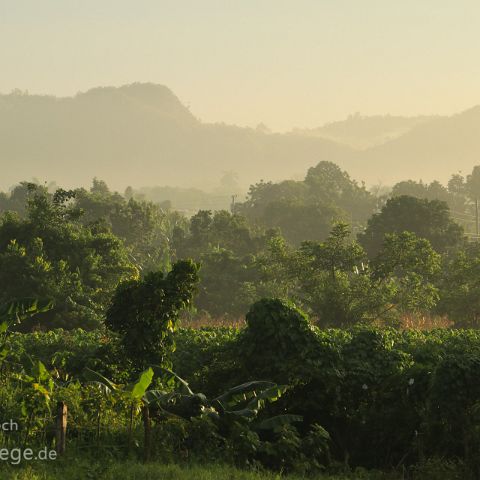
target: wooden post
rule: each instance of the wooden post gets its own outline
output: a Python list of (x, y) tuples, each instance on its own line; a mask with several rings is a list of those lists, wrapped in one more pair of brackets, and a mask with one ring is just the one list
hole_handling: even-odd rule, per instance
[(145, 463), (150, 460), (151, 452), (151, 421), (149, 409), (148, 405), (144, 405), (142, 408), (142, 412), (144, 428), (144, 450), (143, 454)]
[(56, 428), (56, 451), (58, 455), (64, 454), (66, 445), (67, 416), (67, 405), (63, 402), (58, 402), (57, 405)]

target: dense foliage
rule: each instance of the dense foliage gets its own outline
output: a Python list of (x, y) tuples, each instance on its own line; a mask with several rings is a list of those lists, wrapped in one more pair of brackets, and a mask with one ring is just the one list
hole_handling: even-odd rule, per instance
[(360, 241), (370, 255), (375, 255), (380, 248), (386, 233), (400, 233), (406, 231), (410, 231), (423, 238), (428, 239), (437, 251), (442, 252), (459, 244), (462, 239), (463, 229), (451, 219), (448, 206), (444, 201), (421, 199), (408, 196), (400, 196), (389, 199), (381, 212), (373, 215), (368, 221), (366, 229), (359, 236)]
[[(177, 349), (173, 357), (174, 368), (190, 383), (192, 390), (174, 380), (170, 387), (180, 392), (163, 398), (162, 414), (157, 416), (155, 406), (151, 404), (153, 439), (152, 458), (171, 461), (180, 453), (208, 461), (217, 460), (244, 465), (259, 462), (269, 467), (301, 471), (347, 463), (350, 467), (386, 468), (422, 464), (425, 458), (439, 457), (454, 462), (461, 458), (470, 475), (463, 471), (461, 478), (475, 478), (480, 462), (478, 455), (478, 419), (475, 412), (480, 397), (478, 371), (480, 359), (480, 335), (475, 331), (440, 330), (425, 332), (359, 327), (349, 330), (319, 330), (309, 324), (307, 317), (292, 306), (276, 300), (265, 300), (251, 307), (246, 330), (181, 330), (175, 333)], [(26, 351), (46, 362), (47, 369), (53, 368), (55, 385), (49, 392), (51, 402), (59, 398), (68, 400), (70, 407), (69, 431), (72, 445), (97, 444), (97, 415), (101, 407), (100, 439), (118, 442), (120, 456), (128, 441), (129, 409), (126, 394), (114, 393), (102, 397), (93, 385), (87, 386), (79, 372), (86, 364), (93, 368), (103, 347), (101, 337), (86, 333), (51, 332), (47, 335), (12, 335), (12, 362), (27, 362), (18, 351)], [(211, 413), (212, 402), (241, 382), (258, 379), (291, 386), (275, 401), (264, 404), (255, 423), (238, 412), (216, 420)], [(26, 383), (20, 391), (2, 377), (1, 409), (22, 421), (21, 404), (31, 407)], [(28, 434), (32, 443), (46, 427), (42, 404), (37, 404), (36, 427)], [(132, 449), (142, 456), (143, 442), (140, 419), (135, 417), (133, 433), (139, 444)], [(277, 418), (277, 428), (271, 431), (257, 427), (271, 418)], [(64, 385), (56, 379), (65, 378), (70, 372), (74, 381)], [(50, 360), (52, 350), (56, 350), (56, 360)], [(109, 375), (109, 366), (104, 363), (104, 374)], [(118, 341), (113, 336), (108, 343)], [(205, 397), (193, 392), (205, 392)]]
[(396, 319), (404, 312), (424, 312), (435, 306), (438, 299), (438, 289), (433, 281), (440, 268), (440, 256), (435, 253), (427, 240), (416, 237), (413, 233), (391, 234), (386, 236), (381, 249), (370, 263), (361, 245), (351, 239), (348, 227), (344, 224), (336, 224), (325, 242), (303, 242), (298, 250), (291, 249), (280, 239), (275, 239), (262, 262), (264, 266), (262, 292), (272, 292), (275, 296), (293, 300), (314, 316), (318, 325), (326, 326), (348, 326), (361, 321), (381, 321), (387, 323)]
[(129, 258), (122, 241), (108, 231), (90, 226), (85, 226), (78, 222), (79, 210), (70, 202), (74, 192), (58, 190), (53, 196), (32, 185), (28, 194), (25, 215), (22, 219), (14, 213), (7, 213), (2, 217), (0, 225), (0, 303), (23, 297), (49, 298), (55, 302), (55, 308), (37, 319), (51, 326), (64, 326), (70, 328), (78, 326), (91, 327), (100, 325), (105, 308), (119, 281), (138, 276), (138, 270)]
[(151, 365), (166, 365), (168, 361), (168, 356), (172, 349), (172, 334), (176, 328), (179, 311), (188, 307), (190, 303), (198, 280), (197, 276), (198, 266), (191, 261), (182, 261), (174, 264), (171, 271), (166, 275), (161, 272), (152, 272), (148, 274), (141, 280), (132, 280), (120, 284), (116, 291), (111, 304), (106, 314), (106, 326), (119, 335), (122, 347), (127, 358), (131, 359), (137, 371), (141, 371)]
[[(64, 402), (69, 408), (69, 448), (151, 461), (172, 462), (180, 458), (286, 472), (315, 473), (356, 468), (402, 469), (410, 474), (446, 466), (462, 478), (477, 478), (480, 472), (479, 384), (480, 338), (476, 330), (405, 331), (405, 319), (439, 319), (456, 327), (478, 327), (480, 319), (479, 284), (480, 247), (467, 241), (448, 206), (468, 212), (477, 199), (480, 169), (465, 178), (455, 175), (447, 187), (406, 182), (395, 186), (389, 198), (375, 197), (332, 163), (322, 162), (308, 171), (305, 180), (253, 185), (246, 202), (232, 205), (232, 212), (201, 210), (189, 218), (171, 210), (169, 204), (147, 202), (128, 188), (124, 195), (110, 191), (106, 183), (95, 178), (91, 189), (70, 190), (24, 182), (0, 198), (0, 335), (0, 418), (15, 418), (23, 430), (8, 437), (0, 431), (0, 442), (54, 446), (55, 402)], [(202, 320), (231, 326), (202, 329), (178, 328)], [(245, 329), (231, 327), (244, 321)]]
[[(23, 324), (22, 329), (65, 327), (95, 328), (101, 325), (113, 293), (121, 281), (147, 276), (148, 272), (168, 272), (175, 261), (190, 258), (200, 264), (198, 289), (189, 313), (189, 318), (241, 319), (252, 303), (265, 297), (292, 299), (322, 326), (346, 326), (365, 320), (392, 324), (407, 316), (444, 316), (458, 325), (476, 325), (473, 272), (461, 260), (475, 255), (462, 236), (462, 227), (454, 222), (444, 198), (452, 206), (453, 194), (466, 213), (476, 198), (477, 169), (468, 177), (453, 176), (447, 188), (435, 182), (427, 185), (410, 181), (397, 184), (386, 202), (370, 193), (332, 163), (322, 162), (309, 170), (303, 182), (261, 183), (253, 187), (246, 202), (234, 205), (234, 212), (201, 210), (188, 219), (165, 204), (155, 204), (136, 197), (131, 188), (122, 195), (110, 191), (104, 181), (94, 179), (91, 189), (62, 190), (53, 185), (45, 186), (24, 182), (0, 198), (0, 208), (4, 210), (0, 226), (1, 302), (27, 296), (55, 300), (55, 309)], [(349, 227), (338, 227), (340, 219), (346, 219)], [(441, 257), (436, 257), (426, 240)], [(453, 278), (458, 288), (450, 289)], [(319, 231), (316, 222), (323, 223)]]
[(301, 242), (307, 240), (322, 240), (328, 235), (334, 219), (347, 221), (357, 228), (372, 214), (375, 206), (375, 198), (366, 189), (364, 185), (359, 185), (335, 164), (324, 161), (309, 169), (304, 181), (286, 181), (279, 183), (261, 182), (251, 186), (246, 202), (237, 206), (237, 211), (256, 223), (268, 228), (278, 227), (288, 241), (297, 245)]

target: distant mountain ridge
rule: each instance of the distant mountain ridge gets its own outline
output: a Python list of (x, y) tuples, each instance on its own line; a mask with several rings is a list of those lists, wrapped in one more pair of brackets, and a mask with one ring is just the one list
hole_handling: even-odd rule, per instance
[[(369, 117), (353, 118), (308, 131), (296, 131), (286, 134), (270, 133), (264, 129), (243, 128), (219, 123), (213, 124), (205, 123), (196, 118), (166, 86), (138, 83), (120, 87), (100, 87), (65, 98), (14, 93), (0, 96), (0, 164), (2, 168), (0, 187), (6, 188), (20, 181), (34, 177), (44, 180), (54, 180), (62, 186), (87, 185), (95, 175), (106, 180), (113, 188), (122, 189), (126, 186), (167, 185), (208, 189), (215, 185), (225, 171), (236, 171), (243, 187), (263, 179), (273, 181), (303, 176), (308, 168), (323, 160), (335, 161), (355, 178), (371, 183), (381, 181), (385, 184), (407, 178), (444, 179), (457, 170), (470, 170), (480, 159), (480, 106), (451, 117)], [(365, 142), (368, 146), (360, 150), (358, 142)]]
[(423, 179), (429, 181), (436, 179), (446, 181), (451, 174), (461, 172), (465, 174), (470, 173), (474, 165), (480, 164), (480, 105), (460, 113), (446, 117), (437, 117), (417, 125), (400, 137), (360, 152), (357, 157), (360, 163), (365, 162), (369, 169), (377, 173), (379, 180), (383, 176), (388, 177), (388, 171), (395, 181), (408, 178)]
[(224, 171), (236, 170), (243, 185), (265, 178), (280, 179), (304, 173), (307, 168), (323, 159), (337, 160), (349, 149), (328, 140), (262, 133), (253, 129), (217, 124), (200, 123), (167, 87), (150, 84), (134, 84), (116, 88), (112, 87), (96, 88), (69, 98), (20, 94), (0, 95), (0, 161), (2, 166), (1, 187), (5, 188), (23, 179), (36, 178), (54, 180), (63, 186), (89, 184), (93, 176), (103, 178), (115, 188), (148, 185), (209, 186), (216, 184)]
[(364, 149), (382, 144), (388, 141), (399, 137), (413, 129), (416, 126), (430, 121), (436, 118), (435, 116), (421, 116), (411, 117), (384, 115), (366, 116), (362, 116), (358, 113), (349, 116), (346, 120), (328, 123), (320, 127), (312, 129), (296, 129), (291, 132), (298, 135), (312, 136), (329, 139), (336, 142), (344, 144), (356, 149)]

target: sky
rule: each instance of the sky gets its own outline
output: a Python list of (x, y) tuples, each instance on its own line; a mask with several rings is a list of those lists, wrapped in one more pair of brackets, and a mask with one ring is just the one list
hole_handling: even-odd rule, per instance
[(329, 121), (340, 120), (353, 113), (406, 115), (425, 114), (452, 114), (480, 103), (480, 2), (475, 0), (124, 0), (0, 0), (0, 93), (8, 93), (16, 88), (34, 93), (69, 96), (96, 86), (122, 85), (139, 81), (167, 85), (201, 121), (253, 126), (262, 122), (275, 131), (287, 131), (294, 127), (312, 128)]

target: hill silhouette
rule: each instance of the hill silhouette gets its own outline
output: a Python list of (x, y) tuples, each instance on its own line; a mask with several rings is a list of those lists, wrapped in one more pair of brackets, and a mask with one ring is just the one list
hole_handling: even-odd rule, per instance
[(7, 188), (21, 180), (36, 178), (55, 181), (64, 186), (87, 185), (95, 176), (106, 180), (113, 188), (122, 189), (126, 186), (167, 185), (208, 189), (215, 186), (226, 170), (236, 172), (243, 188), (261, 179), (274, 180), (302, 177), (307, 169), (323, 160), (336, 162), (356, 179), (372, 183), (389, 183), (408, 178), (438, 179), (446, 180), (451, 173), (459, 170), (470, 171), (480, 158), (480, 106), (450, 117), (398, 117), (386, 116), (364, 117), (354, 116), (342, 122), (335, 122), (313, 130), (298, 130), (285, 134), (271, 133), (265, 128), (242, 128), (221, 123), (205, 123), (195, 117), (167, 87), (148, 83), (138, 83), (119, 87), (100, 87), (66, 98), (25, 94), (18, 92), (0, 96), (0, 159), (2, 167), (1, 188)]
[(417, 125), (401, 136), (397, 138), (358, 153), (358, 163), (365, 165), (369, 172), (375, 172), (377, 179), (389, 178), (391, 182), (409, 178), (422, 179), (428, 181), (436, 179), (444, 181), (452, 174), (460, 171), (464, 174), (470, 173), (473, 166), (480, 163), (480, 105), (460, 113), (446, 117), (437, 117)]
[(115, 188), (148, 185), (215, 186), (224, 171), (236, 171), (243, 186), (262, 178), (283, 179), (304, 171), (320, 160), (338, 159), (345, 154), (348, 148), (323, 139), (265, 133), (254, 129), (218, 124), (203, 123), (192, 114), (167, 87), (150, 84), (134, 84), (117, 88), (112, 87), (96, 88), (69, 98), (62, 98), (14, 93), (0, 96), (0, 157), (2, 168), (1, 186), (5, 188), (23, 179), (37, 178), (57, 181), (61, 186), (88, 184), (94, 176), (104, 179)]
[(429, 121), (435, 118), (434, 116), (422, 116), (410, 117), (386, 115), (363, 116), (358, 113), (349, 116), (346, 120), (327, 123), (321, 127), (310, 129), (295, 129), (292, 133), (299, 135), (320, 137), (332, 140), (336, 142), (351, 146), (356, 149), (364, 149), (382, 144), (388, 141), (399, 137), (408, 132), (418, 125)]

